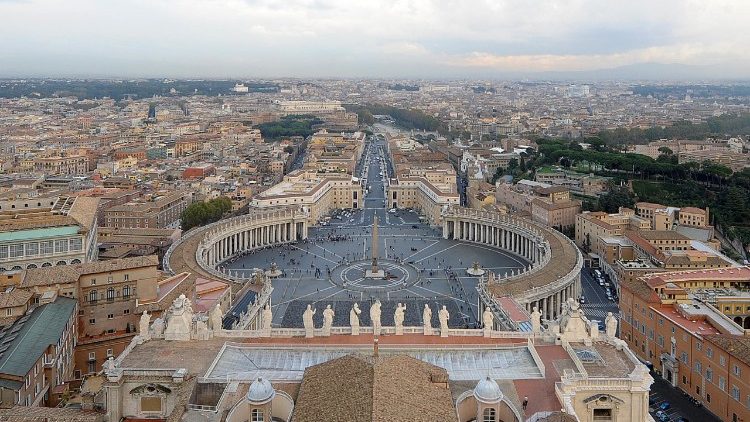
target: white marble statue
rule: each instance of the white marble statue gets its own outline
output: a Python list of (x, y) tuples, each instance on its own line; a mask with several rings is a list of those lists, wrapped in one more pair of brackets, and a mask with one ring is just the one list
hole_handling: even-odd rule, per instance
[(449, 313), (444, 304), (440, 310), (439, 310), (438, 314), (440, 325), (440, 333), (441, 337), (448, 337), (448, 327)]
[(103, 365), (103, 368), (105, 375), (109, 375), (113, 373), (116, 368), (115, 362), (113, 357), (110, 356), (105, 362)]
[(212, 330), (217, 331), (222, 329), (222, 323), (223, 313), (221, 309), (220, 304), (217, 303), (211, 311), (209, 316), (209, 320)]
[(189, 341), (191, 338), (193, 319), (192, 307), (189, 300), (183, 293), (175, 299), (167, 312), (167, 321), (164, 336), (166, 340)]
[(432, 335), (432, 312), (428, 304), (425, 304), (424, 310), (423, 313), (423, 317), (424, 335)]
[(483, 323), (483, 327), (486, 334), (490, 334), (489, 333), (494, 327), (494, 315), (491, 310), (487, 307), (486, 307), (483, 313), (482, 317)]
[(306, 309), (303, 314), (303, 323), (305, 331), (305, 337), (310, 338), (314, 336), (314, 328), (313, 317), (317, 310), (312, 308), (310, 304), (308, 304)]
[(324, 336), (331, 336), (331, 331), (333, 320), (335, 314), (329, 303), (323, 312), (323, 324), (322, 328)]
[(618, 323), (617, 319), (612, 312), (608, 312), (607, 316), (605, 320), (606, 335), (611, 338), (615, 338), (617, 330)]
[(352, 335), (359, 335), (360, 322), (359, 321), (359, 315), (362, 314), (357, 302), (355, 303), (350, 311), (350, 324), (352, 331)]
[(539, 333), (541, 329), (541, 314), (537, 306), (534, 306), (531, 315), (532, 332), (535, 333)]
[(195, 324), (195, 331), (194, 340), (207, 340), (211, 338), (211, 334), (205, 321), (201, 320), (197, 320)]
[(406, 306), (399, 302), (396, 308), (394, 313), (395, 335), (403, 335), (403, 323), (405, 318), (405, 314)]
[(273, 320), (272, 310), (270, 304), (266, 304), (262, 311), (262, 329), (267, 332), (270, 332), (272, 325), (272, 318)]
[(141, 316), (139, 324), (139, 335), (143, 341), (147, 341), (151, 339), (151, 335), (149, 330), (150, 320), (151, 316), (144, 310)]
[(369, 311), (370, 315), (371, 322), (373, 327), (373, 332), (374, 336), (380, 335), (381, 325), (381, 304), (379, 300), (376, 300), (371, 306)]

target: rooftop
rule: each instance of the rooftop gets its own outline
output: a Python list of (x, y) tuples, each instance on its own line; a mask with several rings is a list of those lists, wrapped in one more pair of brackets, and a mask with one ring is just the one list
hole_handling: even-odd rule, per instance
[(49, 345), (57, 344), (65, 329), (68, 322), (75, 311), (77, 303), (75, 299), (64, 297), (57, 297), (55, 301), (38, 307), (6, 329), (0, 336), (0, 373), (23, 377), (28, 373)]

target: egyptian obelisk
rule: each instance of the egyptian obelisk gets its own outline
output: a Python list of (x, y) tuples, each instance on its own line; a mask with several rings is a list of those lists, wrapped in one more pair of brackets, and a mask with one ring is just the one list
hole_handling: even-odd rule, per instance
[(374, 216), (372, 235), (371, 255), (372, 259), (372, 264), (370, 269), (366, 271), (365, 276), (367, 278), (383, 278), (385, 274), (383, 270), (378, 268), (378, 251), (379, 247), (378, 236), (378, 217)]

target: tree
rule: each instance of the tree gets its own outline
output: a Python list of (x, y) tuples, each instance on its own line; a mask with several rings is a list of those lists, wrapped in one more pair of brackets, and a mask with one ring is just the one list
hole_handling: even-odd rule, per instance
[(518, 166), (518, 160), (514, 158), (510, 160), (508, 164), (508, 170), (509, 172), (513, 172)]
[(232, 204), (231, 199), (223, 196), (211, 200), (207, 202), (197, 202), (190, 205), (185, 209), (181, 215), (182, 230), (188, 230), (194, 227), (205, 225), (219, 220), (232, 209)]
[(505, 171), (502, 167), (498, 167), (495, 172), (491, 180), (491, 182), (493, 185), (504, 175)]
[(633, 193), (626, 187), (613, 187), (608, 193), (604, 194), (599, 197), (599, 207), (603, 210), (609, 213), (615, 213), (619, 211), (620, 207), (632, 208), (636, 202)]

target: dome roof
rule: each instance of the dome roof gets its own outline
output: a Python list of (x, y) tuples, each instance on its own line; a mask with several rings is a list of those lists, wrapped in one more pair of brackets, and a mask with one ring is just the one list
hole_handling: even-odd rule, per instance
[(479, 381), (474, 390), (474, 396), (478, 401), (489, 404), (492, 403), (496, 403), (502, 400), (504, 396), (497, 382), (488, 376), (487, 377)]
[(273, 399), (275, 395), (275, 390), (268, 379), (258, 378), (252, 382), (246, 396), (247, 401), (257, 405), (266, 403)]

